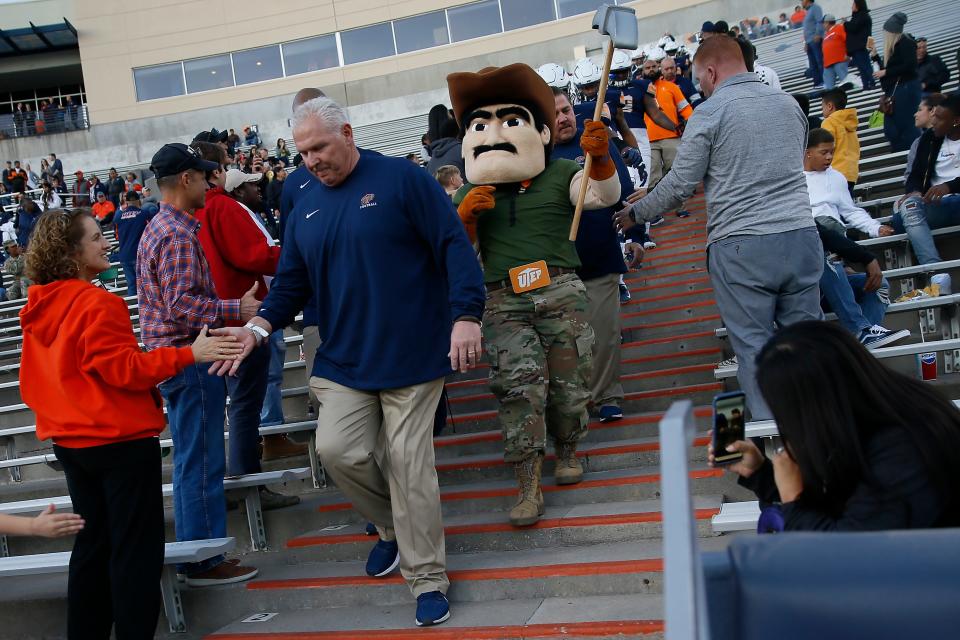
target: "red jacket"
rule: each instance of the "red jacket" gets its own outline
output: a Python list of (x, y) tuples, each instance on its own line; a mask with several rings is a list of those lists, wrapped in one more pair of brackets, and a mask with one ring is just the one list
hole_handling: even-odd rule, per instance
[(195, 362), (190, 347), (165, 347), (144, 353), (134, 336), (128, 310), (122, 299), (79, 279), (70, 279), (43, 285), (32, 285), (28, 291), (28, 302), (19, 314), (23, 332), (23, 345), (20, 372), (21, 398), (36, 414), (36, 433), (40, 440), (52, 438), (57, 445), (72, 448), (89, 447), (156, 436), (164, 429), (165, 421), (155, 386)]
[[(193, 214), (201, 223), (198, 237), (210, 268), (217, 295), (220, 299), (239, 299), (252, 287), (254, 282), (259, 282), (257, 298), (262, 300), (267, 292), (263, 275), (275, 275), (280, 255), (280, 247), (269, 245), (266, 237), (251, 217), (249, 212), (220, 187), (216, 187), (206, 192), (206, 206)], [(228, 322), (227, 326), (240, 326), (240, 322)]]
[(823, 59), (823, 66), (828, 67), (847, 60), (846, 43), (846, 32), (843, 23), (837, 23), (825, 35), (822, 43)]

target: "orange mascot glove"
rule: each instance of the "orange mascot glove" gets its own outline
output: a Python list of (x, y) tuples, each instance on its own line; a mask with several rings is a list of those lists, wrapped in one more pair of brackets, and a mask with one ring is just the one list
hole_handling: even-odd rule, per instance
[(602, 122), (586, 120), (584, 126), (584, 131), (580, 139), (580, 145), (583, 151), (593, 157), (589, 179), (602, 182), (616, 174), (616, 167), (609, 153), (609, 140), (606, 126)]
[(484, 211), (494, 208), (495, 204), (494, 192), (496, 186), (488, 185), (473, 187), (465, 196), (458, 207), (458, 213), (463, 224), (466, 230), (471, 243), (476, 242), (476, 224), (480, 214)]

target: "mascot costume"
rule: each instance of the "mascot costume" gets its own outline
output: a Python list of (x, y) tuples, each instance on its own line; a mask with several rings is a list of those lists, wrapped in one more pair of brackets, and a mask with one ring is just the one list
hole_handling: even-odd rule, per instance
[[(478, 244), (488, 295), (483, 321), (483, 335), (490, 368), (490, 385), (499, 402), (499, 419), (503, 433), (506, 461), (514, 465), (520, 496), (509, 517), (514, 526), (534, 525), (545, 511), (540, 482), (548, 432), (556, 449), (555, 483), (574, 484), (582, 480), (583, 470), (576, 456), (577, 442), (586, 434), (593, 332), (586, 320), (586, 289), (574, 270), (581, 264), (574, 244), (568, 237), (582, 181), (588, 178), (574, 160), (550, 159), (556, 132), (556, 115), (553, 91), (531, 67), (521, 63), (472, 73), (454, 73), (447, 77), (453, 111), (461, 130), (466, 182), (453, 199), (470, 239)], [(606, 127), (600, 122), (587, 121), (580, 141), (583, 151), (593, 157), (584, 208), (595, 209), (612, 206), (619, 201), (621, 186), (609, 149)]]

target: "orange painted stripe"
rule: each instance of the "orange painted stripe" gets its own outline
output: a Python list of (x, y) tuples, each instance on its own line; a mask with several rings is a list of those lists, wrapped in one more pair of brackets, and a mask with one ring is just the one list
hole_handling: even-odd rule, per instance
[(722, 381), (702, 384), (685, 386), (649, 391), (636, 392), (625, 394), (625, 399), (634, 400), (673, 396), (706, 391), (720, 391), (723, 386)]
[(645, 265), (643, 269), (646, 270), (654, 270), (665, 267), (685, 264), (704, 263), (705, 261), (705, 253), (700, 252), (701, 255), (690, 258), (669, 262)]
[(699, 267), (686, 267), (680, 270), (654, 273), (644, 273), (643, 270), (631, 272), (624, 276), (626, 282), (630, 283), (641, 282), (669, 281), (678, 278), (682, 278), (700, 274), (706, 274), (707, 270), (704, 265)]
[[(683, 241), (675, 244), (672, 252), (670, 246), (661, 251), (659, 244), (657, 249), (647, 252), (644, 259), (644, 265), (650, 265), (654, 267), (663, 260), (690, 255), (701, 254), (705, 254), (706, 250), (704, 245), (700, 243)], [(689, 244), (696, 245), (688, 248), (682, 245)]]
[[(662, 520), (662, 513), (658, 511), (651, 512), (542, 519), (535, 524), (522, 530), (531, 530), (599, 526), (610, 526), (624, 524), (639, 524), (659, 522)], [(368, 541), (369, 537), (362, 533), (322, 536), (303, 536), (289, 540), (285, 545), (289, 548), (296, 548)], [(448, 526), (444, 528), (445, 535), (460, 535), (486, 533), (511, 532), (520, 530), (507, 522), (496, 522), (465, 525)], [(699, 520), (708, 519), (719, 512), (719, 508), (695, 509), (695, 518)]]
[(626, 375), (621, 377), (621, 380), (638, 380), (655, 378), (659, 377), (678, 376), (686, 374), (703, 372), (716, 370), (717, 365), (716, 363), (703, 364), (684, 366)]
[(651, 267), (655, 267), (660, 264), (662, 259), (667, 258), (672, 258), (695, 255), (706, 257), (705, 248), (696, 248), (698, 249), (675, 252), (658, 253), (655, 257), (644, 261), (644, 268)]
[[(451, 581), (483, 581), (507, 579), (512, 580), (525, 580), (558, 577), (572, 577), (592, 575), (618, 575), (638, 573), (659, 573), (663, 571), (663, 560), (659, 558), (648, 559), (543, 565), (456, 570), (449, 571), (448, 576)], [(345, 586), (375, 586), (385, 584), (402, 584), (406, 582), (399, 574), (382, 578), (372, 578), (368, 576), (344, 576), (273, 580), (263, 580), (248, 582), (246, 586), (247, 590), (264, 590), (318, 588)]]
[(621, 360), (621, 364), (640, 364), (664, 360), (680, 359), (684, 358), (702, 356), (710, 356), (722, 354), (722, 350), (719, 346), (714, 348), (708, 348), (689, 350), (672, 353), (626, 359)]
[(639, 293), (673, 287), (707, 283), (710, 281), (709, 277), (699, 277), (685, 280), (654, 285), (648, 285), (633, 287), (630, 288), (631, 293)]
[(661, 301), (701, 295), (712, 294), (714, 290), (711, 288), (688, 290), (676, 293), (650, 297), (645, 296), (633, 299), (624, 306), (632, 306), (649, 304), (655, 302)]
[(294, 632), (247, 634), (213, 634), (206, 636), (206, 640), (366, 640), (377, 638), (404, 640), (408, 639), (419, 640), (426, 638), (433, 640), (500, 640), (512, 638), (534, 639), (539, 638), (599, 638), (623, 635), (645, 635), (663, 632), (666, 626), (659, 620), (628, 620), (624, 621), (606, 621), (482, 627), (440, 627), (409, 629)]
[(657, 248), (653, 250), (650, 250), (652, 256), (652, 251), (658, 251), (662, 248), (667, 247), (671, 247), (689, 242), (695, 242), (698, 244), (703, 244), (697, 241), (706, 240), (708, 234), (704, 233), (700, 234), (691, 235), (685, 238), (681, 238), (673, 239), (661, 242), (657, 242)]
[[(699, 316), (677, 320), (655, 323), (647, 323), (628, 326), (624, 326), (622, 330), (641, 330), (648, 329), (663, 328), (711, 321), (720, 320), (720, 314), (715, 315)], [(713, 331), (709, 331), (709, 335), (715, 335)]]
[(714, 299), (691, 302), (679, 305), (668, 306), (645, 310), (620, 314), (622, 318), (626, 319), (638, 317), (655, 315), (688, 309), (715, 306), (716, 303)]
[(485, 420), (497, 417), (497, 410), (485, 411), (468, 414), (454, 415), (448, 417), (448, 423), (453, 424)]
[(660, 337), (623, 343), (623, 347), (628, 348), (633, 348), (658, 344), (688, 340), (706, 337), (715, 337), (715, 333), (712, 329), (708, 331), (704, 331), (678, 335)]
[(671, 240), (685, 238), (706, 233), (706, 217), (693, 217), (690, 222), (680, 225), (672, 225), (668, 227), (651, 229), (651, 235), (656, 243), (657, 240)]

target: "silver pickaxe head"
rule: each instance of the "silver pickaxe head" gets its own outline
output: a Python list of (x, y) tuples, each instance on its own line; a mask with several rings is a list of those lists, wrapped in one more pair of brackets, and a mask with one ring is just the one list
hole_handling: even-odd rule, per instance
[(638, 48), (638, 25), (634, 9), (630, 7), (603, 4), (596, 12), (593, 19), (592, 27), (598, 30), (600, 34), (609, 36), (615, 48), (630, 50)]

